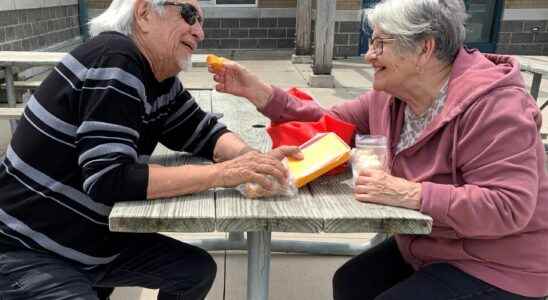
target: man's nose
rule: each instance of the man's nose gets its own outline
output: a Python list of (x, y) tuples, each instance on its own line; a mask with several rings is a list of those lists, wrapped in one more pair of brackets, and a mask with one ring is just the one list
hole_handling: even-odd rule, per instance
[(191, 29), (192, 34), (197, 40), (197, 42), (200, 42), (204, 40), (205, 36), (205, 34), (201, 23), (199, 22), (195, 22), (197, 23), (193, 25)]

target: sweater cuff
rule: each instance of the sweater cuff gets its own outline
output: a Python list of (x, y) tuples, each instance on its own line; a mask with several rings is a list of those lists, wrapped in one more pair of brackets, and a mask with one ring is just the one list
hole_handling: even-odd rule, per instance
[(129, 201), (142, 200), (147, 199), (147, 195), (149, 175), (149, 166), (146, 164), (134, 164), (129, 166), (126, 170), (126, 179), (123, 185), (123, 193), (128, 196), (123, 199), (117, 199), (118, 201), (122, 200)]
[(276, 122), (281, 119), (281, 117), (284, 111), (288, 101), (288, 94), (279, 87), (272, 86), (273, 90), (272, 96), (267, 103), (262, 109), (257, 110), (272, 121)]
[(450, 204), (452, 196), (452, 186), (448, 185), (432, 183), (433, 182), (422, 182), (422, 191), (421, 196), (422, 198), (420, 210), (421, 212), (431, 216), (435, 222), (440, 222), (445, 223), (448, 215)]

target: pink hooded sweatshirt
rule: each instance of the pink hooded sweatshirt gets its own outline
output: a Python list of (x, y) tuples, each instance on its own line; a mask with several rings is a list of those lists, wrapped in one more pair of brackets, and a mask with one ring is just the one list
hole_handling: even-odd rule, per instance
[(422, 132), (414, 145), (394, 156), (404, 121), (405, 103), (384, 92), (370, 91), (353, 100), (338, 104), (327, 110), (312, 101), (303, 102), (293, 99), (280, 89), (276, 87), (272, 100), (260, 111), (274, 122), (297, 120), (314, 122), (327, 113), (356, 125), (360, 133), (386, 135), (389, 141), (391, 175), (422, 183), (422, 199), (420, 211), (431, 216), (434, 220), (432, 233), (428, 235), (396, 235), (402, 257), (416, 269), (432, 263), (443, 262), (448, 263), (482, 280), (509, 292), (531, 297), (541, 297), (548, 294), (548, 177), (544, 166), (545, 154), (539, 131), (541, 116), (536, 104), (525, 89), (518, 62), (513, 57), (483, 54), (477, 51), (461, 49), (453, 65), (448, 87), (448, 95), (443, 109)]

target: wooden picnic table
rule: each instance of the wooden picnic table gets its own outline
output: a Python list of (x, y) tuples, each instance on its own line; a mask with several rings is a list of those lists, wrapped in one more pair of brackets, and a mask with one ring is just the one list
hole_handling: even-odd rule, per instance
[[(542, 78), (544, 75), (548, 75), (548, 56), (533, 56), (517, 55), (516, 57), (520, 63), (520, 70), (523, 71), (529, 72), (533, 74), (533, 79), (530, 91), (530, 93), (538, 102), (538, 98), (540, 91), (540, 87)], [(548, 100), (539, 106), (542, 109), (548, 105)]]
[[(109, 217), (111, 231), (133, 232), (247, 232), (248, 267), (247, 300), (268, 300), (268, 293), (271, 251), (271, 232), (336, 233), (376, 232), (385, 233), (427, 234), (431, 232), (432, 218), (419, 212), (406, 209), (358, 202), (353, 198), (350, 171), (340, 176), (322, 178), (300, 189), (298, 195), (292, 198), (269, 198), (252, 200), (244, 198), (234, 189), (216, 189), (190, 195), (151, 201), (118, 202), (114, 206)], [(240, 133), (245, 140), (254, 147), (264, 150), (270, 149), (271, 142), (265, 131), (265, 127), (268, 123), (267, 119), (260, 115), (252, 105), (239, 98), (214, 93), (213, 97), (201, 97), (198, 101), (202, 107), (224, 115), (221, 121), (234, 131)], [(172, 152), (159, 145), (151, 159), (156, 163), (169, 164), (208, 163), (185, 154)]]

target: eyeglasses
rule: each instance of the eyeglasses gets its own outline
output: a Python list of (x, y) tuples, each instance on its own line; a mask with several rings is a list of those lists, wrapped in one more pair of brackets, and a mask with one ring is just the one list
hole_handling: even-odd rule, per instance
[(370, 37), (368, 40), (368, 46), (371, 52), (374, 54), (378, 56), (382, 55), (385, 41), (393, 41), (396, 39), (394, 38), (386, 38), (376, 37), (372, 39)]
[(203, 21), (203, 20), (195, 6), (192, 5), (187, 3), (180, 3), (168, 1), (167, 1), (162, 4), (163, 5), (167, 5), (180, 7), (179, 8), (181, 16), (185, 21), (187, 23), (192, 26), (193, 25), (198, 21), (201, 25)]

